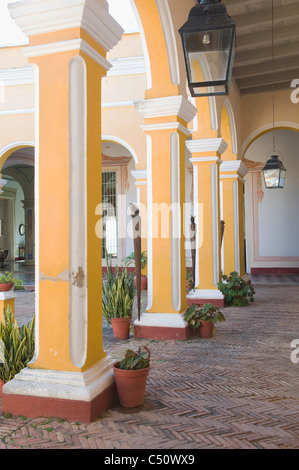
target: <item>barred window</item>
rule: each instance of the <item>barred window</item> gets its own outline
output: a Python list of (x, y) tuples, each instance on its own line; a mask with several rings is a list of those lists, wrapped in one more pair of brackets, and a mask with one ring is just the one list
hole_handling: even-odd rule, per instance
[(116, 171), (107, 170), (102, 172), (102, 194), (103, 216), (103, 228), (102, 251), (102, 258), (105, 258), (105, 250), (106, 248), (108, 253), (113, 258), (118, 258), (118, 219), (117, 196), (117, 182), (118, 172)]

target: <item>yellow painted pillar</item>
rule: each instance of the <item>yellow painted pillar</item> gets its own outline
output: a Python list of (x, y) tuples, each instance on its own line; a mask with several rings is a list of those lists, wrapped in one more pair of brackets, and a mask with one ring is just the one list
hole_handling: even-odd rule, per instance
[(198, 139), (186, 142), (187, 147), (192, 156), (190, 159), (193, 165), (194, 203), (194, 213), (196, 225), (196, 256), (195, 279), (195, 289), (188, 294), (187, 299), (188, 304), (196, 303), (198, 304), (211, 303), (217, 306), (224, 306), (224, 297), (218, 289), (217, 285), (221, 277), (221, 250), (220, 209), (219, 172), (219, 168), (222, 162), (221, 155), (225, 150), (228, 145), (220, 138), (210, 138), (208, 139)]
[(36, 343), (34, 360), (15, 379), (5, 385), (2, 405), (5, 412), (30, 416), (52, 416), (88, 422), (100, 415), (115, 400), (115, 388), (112, 361), (103, 350), (102, 337), (101, 292), (101, 240), (96, 233), (96, 208), (101, 202), (101, 79), (110, 67), (105, 54), (120, 40), (123, 30), (108, 13), (106, 2), (78, 0), (73, 4), (67, 0), (40, 0), (36, 2), (21, 2), (11, 6), (11, 13), (19, 26), (29, 37), (29, 46), (24, 50), (31, 63), (35, 64), (36, 76), (36, 141), (35, 166), (36, 262)]
[(184, 225), (183, 221), (185, 197), (185, 142), (188, 134), (187, 123), (192, 120), (197, 110), (184, 96), (172, 96), (164, 98), (158, 98), (136, 103), (136, 108), (144, 119), (143, 129), (147, 137), (147, 172), (148, 238), (148, 305), (140, 320), (135, 322), (135, 336), (140, 337), (162, 339), (181, 339), (186, 337), (186, 323), (182, 317), (186, 309), (186, 270)]
[(245, 275), (244, 235), (244, 178), (247, 172), (247, 167), (241, 160), (234, 160), (232, 161), (224, 161), (220, 168), (220, 190), (222, 198), (222, 218), (225, 222), (225, 226), (222, 247), (222, 272), (227, 275), (234, 271), (238, 272), (241, 276)]

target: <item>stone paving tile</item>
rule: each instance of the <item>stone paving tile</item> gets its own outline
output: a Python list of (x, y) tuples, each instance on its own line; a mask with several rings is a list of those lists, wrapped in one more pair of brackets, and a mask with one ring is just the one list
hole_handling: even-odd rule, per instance
[[(105, 349), (113, 358), (118, 359), (128, 347), (136, 347), (141, 344), (149, 345), (152, 355), (152, 365), (147, 385), (145, 402), (143, 407), (127, 410), (117, 405), (106, 411), (102, 417), (89, 424), (69, 422), (63, 420), (42, 418), (31, 419), (0, 416), (0, 449), (24, 448), (47, 449), (179, 449), (294, 449), (299, 447), (299, 398), (298, 379), (299, 365), (291, 361), (291, 341), (299, 337), (299, 285), (287, 283), (281, 285), (257, 283), (255, 302), (247, 307), (226, 307), (224, 311), (227, 321), (219, 325), (213, 338), (207, 339), (194, 338), (186, 341), (169, 341), (135, 340), (132, 334), (128, 341), (118, 341), (103, 322), (104, 331), (103, 338)], [(24, 313), (20, 310), (16, 315), (20, 321), (30, 316), (30, 292), (18, 297)]]

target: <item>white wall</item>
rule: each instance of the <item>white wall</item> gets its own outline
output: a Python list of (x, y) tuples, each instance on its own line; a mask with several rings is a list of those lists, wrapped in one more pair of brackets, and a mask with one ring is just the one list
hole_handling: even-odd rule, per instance
[[(251, 173), (247, 179), (250, 188), (247, 187), (247, 212), (246, 216), (251, 218), (247, 222), (247, 227), (250, 234), (250, 261), (251, 267), (299, 267), (299, 219), (298, 215), (299, 199), (299, 187), (298, 183), (299, 171), (299, 133), (291, 130), (279, 130), (275, 132), (276, 147), (279, 156), (287, 170), (284, 189), (266, 189), (262, 178), (262, 188), (257, 188), (256, 181), (257, 173)], [(245, 158), (257, 162), (264, 162), (272, 155), (273, 137), (272, 132), (262, 136), (251, 145), (246, 153)], [(258, 202), (257, 191), (260, 191), (260, 202)]]

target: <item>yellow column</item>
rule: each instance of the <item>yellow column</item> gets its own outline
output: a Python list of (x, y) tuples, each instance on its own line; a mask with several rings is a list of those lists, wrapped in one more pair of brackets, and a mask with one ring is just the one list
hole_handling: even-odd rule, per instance
[(36, 238), (36, 311), (37, 320), (35, 356), (31, 364), (4, 387), (3, 408), (8, 413), (35, 416), (52, 416), (89, 421), (95, 418), (114, 401), (115, 388), (111, 357), (107, 357), (102, 344), (101, 286), (101, 240), (97, 237), (95, 228), (97, 223), (96, 208), (101, 201), (101, 78), (110, 67), (105, 55), (121, 38), (122, 30), (102, 4), (94, 0), (88, 1), (80, 0), (73, 5), (67, 0), (40, 0), (36, 2), (21, 2), (12, 6), (11, 12), (17, 23), (29, 37), (29, 45), (25, 52), (31, 63), (35, 64), (36, 76), (36, 186), (35, 190)]
[(196, 236), (196, 256), (195, 279), (195, 289), (188, 294), (187, 299), (188, 304), (197, 303), (197, 304), (212, 303), (216, 306), (224, 306), (224, 297), (218, 289), (217, 285), (221, 277), (221, 261), (220, 244), (221, 240), (220, 223), (220, 203), (219, 180), (219, 169), (221, 162), (221, 154), (225, 151), (227, 144), (220, 138), (211, 138), (209, 139), (198, 139), (187, 142), (187, 147), (192, 155), (191, 161), (193, 165), (194, 203), (194, 213), (197, 233)]
[(195, 115), (196, 109), (188, 100), (181, 96), (172, 96), (164, 98), (159, 98), (137, 103), (136, 108), (144, 119), (144, 124), (143, 128), (147, 136), (148, 152), (147, 165), (148, 191), (147, 195), (148, 209), (148, 305), (146, 311), (141, 317), (140, 321), (135, 321), (135, 333), (137, 337), (142, 337), (162, 339), (166, 338), (181, 339), (186, 337), (186, 323), (183, 318), (186, 307), (186, 270), (183, 214), (185, 199), (185, 143), (188, 133), (187, 124)]
[(221, 191), (222, 199), (222, 217), (225, 223), (225, 227), (222, 248), (222, 260), (223, 258), (222, 269), (223, 273), (227, 275), (233, 271), (238, 272), (241, 276), (245, 275), (244, 235), (244, 181), (243, 179), (247, 172), (247, 168), (243, 162), (239, 160), (224, 161), (220, 168)]

